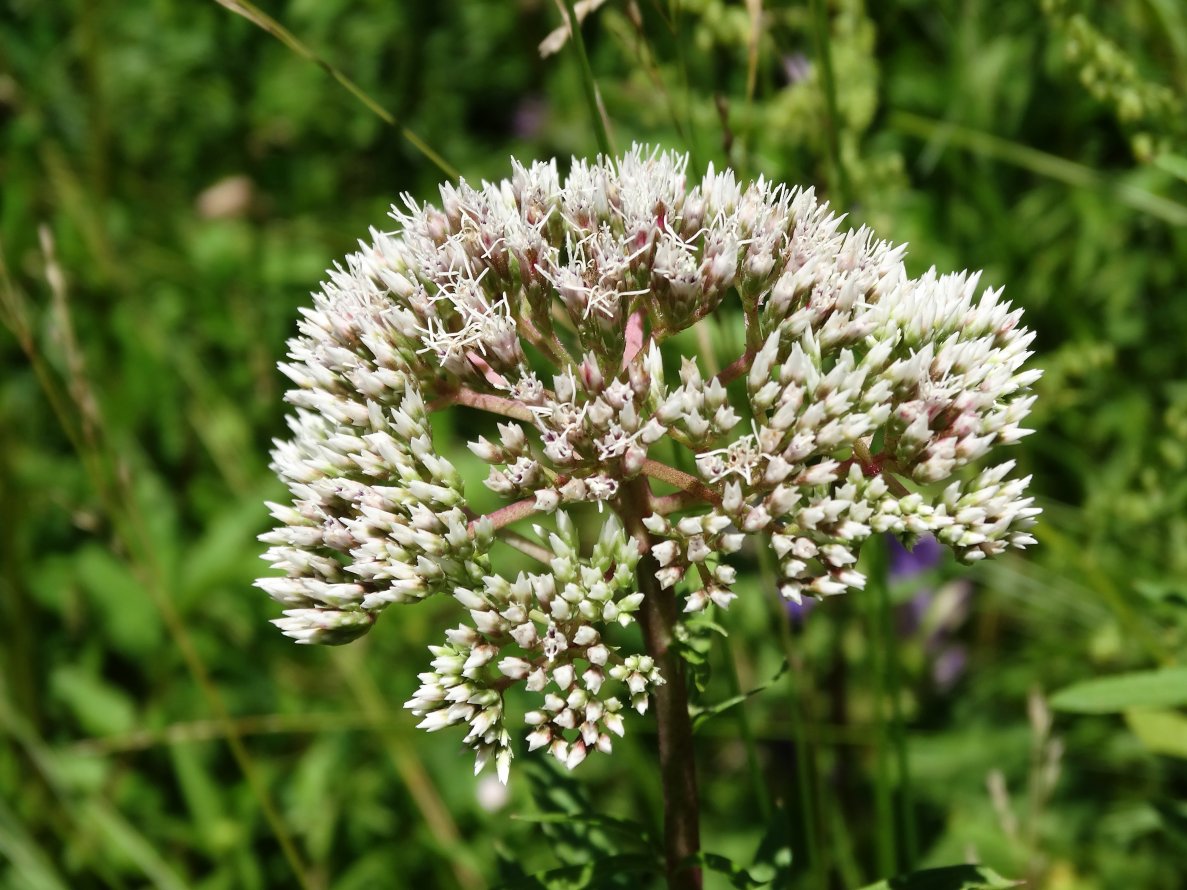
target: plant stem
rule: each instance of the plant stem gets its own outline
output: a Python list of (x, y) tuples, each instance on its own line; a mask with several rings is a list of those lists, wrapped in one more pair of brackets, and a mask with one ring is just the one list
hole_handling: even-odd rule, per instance
[(882, 635), (882, 650), (886, 668), (887, 692), (891, 706), (890, 738), (894, 748), (899, 787), (898, 804), (903, 841), (904, 871), (914, 870), (918, 851), (917, 835), (911, 786), (906, 734), (900, 698), (901, 685), (898, 652), (898, 641), (895, 631), (891, 606), (884, 541), (877, 541), (878, 557), (872, 566), (871, 579), (877, 589), (879, 612)]
[[(734, 709), (739, 732), (745, 745), (747, 764), (760, 817), (764, 824), (770, 820), (772, 807), (769, 792), (763, 776), (758, 754), (758, 747), (746, 709), (746, 703), (744, 702)], [(727, 638), (720, 637), (719, 642), (726, 668), (725, 674), (731, 697), (741, 697), (743, 692), (734, 651)]]
[(404, 139), (451, 179), (458, 179), (461, 173), (415, 133), (399, 123), (396, 117), (372, 98), (340, 70), (315, 53), (289, 30), (248, 0), (214, 0), (220, 5), (232, 12), (243, 17), (274, 37), (298, 55), (318, 65), (373, 113), (389, 125), (398, 129)]
[(1102, 171), (992, 134), (944, 121), (939, 121), (904, 112), (894, 112), (888, 120), (892, 129), (932, 141), (940, 147), (952, 146), (1004, 163), (1009, 164), (1072, 187), (1097, 190), (1113, 197), (1120, 203), (1175, 226), (1187, 226), (1187, 208), (1184, 204)]
[(515, 400), (493, 394), (482, 393), (462, 387), (428, 404), (427, 409), (430, 413), (455, 404), (459, 404), (524, 421), (531, 422), (535, 418), (527, 405)]
[(850, 197), (848, 175), (842, 158), (839, 136), (840, 122), (838, 108), (836, 82), (832, 65), (829, 14), (827, 0), (812, 0), (813, 24), (815, 43), (820, 65), (820, 72), (826, 107), (826, 131), (833, 170), (836, 204), (843, 208), (848, 207)]
[(828, 876), (823, 860), (823, 848), (820, 844), (823, 826), (819, 825), (815, 796), (818, 776), (814, 761), (816, 734), (808, 711), (806, 689), (810, 689), (810, 683), (804, 682), (805, 664), (795, 649), (787, 603), (778, 592), (777, 576), (772, 553), (767, 547), (759, 547), (758, 551), (763, 590), (768, 591), (775, 623), (779, 630), (781, 644), (788, 663), (788, 713), (795, 752), (795, 793), (804, 840), (803, 856), (809, 872), (809, 886), (818, 890), (828, 890)]
[[(880, 877), (892, 878), (897, 872), (896, 832), (889, 772), (888, 739), (884, 705), (886, 695), (885, 672), (888, 642), (885, 638), (881, 603), (873, 600), (868, 607), (868, 622), (869, 664), (874, 701), (873, 706), (875, 722), (875, 804), (877, 827), (877, 859)], [(885, 587), (883, 552), (879, 549), (880, 541), (874, 539), (867, 543), (869, 558), (867, 573), (875, 587)]]
[(681, 470), (651, 459), (646, 459), (643, 464), (642, 469), (643, 474), (674, 486), (698, 500), (706, 501), (715, 505), (720, 505), (722, 497), (695, 477)]
[(648, 514), (649, 494), (648, 483), (641, 477), (624, 485), (622, 504), (624, 525), (639, 542), (644, 552), (637, 569), (639, 589), (644, 595), (640, 616), (647, 652), (655, 661), (666, 683), (655, 690), (655, 710), (658, 734), (661, 779), (664, 795), (665, 864), (668, 890), (701, 890), (702, 876), (700, 867), (686, 865), (686, 860), (699, 854), (699, 804), (697, 792), (692, 726), (689, 710), (684, 661), (674, 647), (678, 611), (674, 592), (661, 589), (656, 577), (659, 565), (650, 553), (650, 535), (641, 520)]
[(582, 80), (587, 102), (589, 106), (600, 151), (609, 159), (613, 154), (595, 80), (587, 55), (581, 30), (581, 25), (577, 16), (573, 0), (565, 0), (565, 5), (572, 43), (578, 56), (581, 68)]

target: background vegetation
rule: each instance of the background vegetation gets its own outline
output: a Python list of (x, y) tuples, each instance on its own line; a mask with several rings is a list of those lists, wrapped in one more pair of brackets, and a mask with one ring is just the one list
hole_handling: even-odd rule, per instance
[[(254, 588), (268, 499), (281, 494), (266, 465), (270, 438), (283, 432), (279, 359), (310, 289), (404, 190), (428, 200), (445, 174), (323, 70), (238, 14), (200, 0), (8, 0), (0, 9), (0, 531), (0, 886), (18, 888), (481, 887), (566, 865), (565, 886), (581, 886), (596, 858), (640, 850), (639, 820), (654, 836), (660, 813), (649, 722), (635, 719), (616, 754), (566, 777), (537, 761), (513, 780), (508, 798), (470, 774), (456, 737), (422, 735), (401, 707), (446, 619), (432, 603), (391, 613), (365, 641), (337, 651), (295, 647), (265, 622), (278, 611)], [(753, 557), (751, 594), (720, 618), (732, 635), (703, 640), (702, 707), (766, 684), (762, 692), (702, 723), (698, 754), (707, 849), (749, 869), (709, 881), (858, 888), (898, 866), (979, 861), (1047, 888), (1181, 888), (1187, 879), (1187, 676), (1182, 669), (1187, 631), (1187, 9), (1173, 0), (609, 1), (586, 22), (586, 41), (617, 146), (636, 140), (691, 150), (694, 170), (730, 162), (744, 174), (812, 185), (888, 239), (911, 242), (910, 269), (979, 267), (1026, 312), (1045, 371), (1031, 437), (1015, 450), (1045, 508), (1035, 550), (969, 571), (944, 562), (893, 584), (911, 788), (892, 778), (893, 799), (878, 798), (877, 703), (888, 665), (871, 642), (869, 600), (839, 597), (786, 624)], [(269, 0), (262, 7), (472, 180), (504, 176), (509, 159), (592, 153), (596, 146), (572, 46), (542, 60), (536, 46), (562, 19), (548, 0)], [(1066, 686), (1105, 675), (1159, 668), (1123, 686)], [(639, 878), (593, 877), (601, 886), (638, 885)]]

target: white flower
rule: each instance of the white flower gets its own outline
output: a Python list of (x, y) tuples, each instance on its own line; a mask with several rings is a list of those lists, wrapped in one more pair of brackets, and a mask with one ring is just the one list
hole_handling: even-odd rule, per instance
[[(969, 465), (1024, 437), (1038, 372), (1024, 367), (1032, 338), (999, 290), (980, 289), (978, 273), (906, 275), (902, 248), (877, 240), (867, 228), (849, 231), (812, 190), (738, 181), (728, 169), (688, 182), (686, 156), (636, 147), (618, 159), (576, 160), (562, 181), (555, 161), (513, 166), (508, 181), (442, 186), (439, 208), (405, 198), (392, 212), (397, 231), (378, 232), (332, 269), (302, 318), (282, 370), (292, 382), (288, 439), (276, 442), (272, 466), (291, 491), (291, 503), (269, 505), (278, 527), (264, 536), (267, 561), (282, 574), (257, 583), (285, 609), (275, 624), (300, 643), (341, 643), (366, 631), (385, 607), (443, 594), (454, 598), (465, 622), (447, 632), (408, 707), (429, 731), (463, 723), (479, 769), (491, 761), (505, 782), (513, 749), (502, 695), (509, 682), (540, 698), (529, 714), (528, 749), (545, 749), (571, 769), (624, 731), (624, 702), (641, 712), (662, 678), (649, 655), (619, 651), (602, 634), (607, 624), (631, 624), (644, 602), (635, 573), (649, 548), (660, 587), (677, 591), (687, 612), (730, 605), (737, 570), (723, 561), (753, 535), (770, 535), (784, 597), (827, 596), (864, 586), (857, 553), (870, 534), (934, 535), (969, 562), (1030, 545), (1037, 510), (1009, 460), (976, 473)], [(460, 474), (435, 441), (430, 413), (455, 407), (472, 454), (490, 466), (485, 485), (508, 503), (483, 517), (471, 510)], [(746, 350), (712, 377), (708, 360), (668, 354), (674, 336), (718, 310), (744, 322)], [(504, 542), (541, 561), (539, 569), (507, 579), (493, 572), (490, 551)], [(596, 543), (582, 545), (572, 508), (601, 511)], [(550, 524), (530, 540), (506, 527), (535, 514)], [(698, 476), (661, 462), (675, 449)]]

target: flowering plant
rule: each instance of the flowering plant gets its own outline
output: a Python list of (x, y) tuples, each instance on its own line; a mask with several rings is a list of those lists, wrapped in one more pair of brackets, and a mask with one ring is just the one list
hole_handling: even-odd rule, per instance
[[(387, 606), (451, 595), (466, 618), (432, 652), (431, 668), (407, 706), (430, 731), (463, 724), (480, 769), (491, 760), (505, 782), (513, 753), (513, 722), (505, 709), (505, 691), (518, 683), (539, 698), (526, 715), (528, 749), (545, 748), (570, 769), (623, 733), (625, 703), (642, 713), (655, 697), (668, 813), (695, 792), (683, 665), (673, 644), (680, 614), (730, 605), (736, 571), (727, 560), (752, 536), (765, 535), (778, 558), (782, 595), (794, 601), (863, 587), (857, 551), (870, 535), (889, 532), (907, 541), (929, 532), (968, 562), (1028, 544), (1036, 510), (1008, 460), (973, 474), (960, 472), (994, 448), (1020, 439), (1039, 371), (1023, 369), (1032, 337), (997, 289), (979, 291), (977, 274), (907, 276), (899, 248), (861, 228), (851, 231), (811, 192), (712, 170), (690, 187), (683, 155), (634, 149), (623, 157), (574, 162), (563, 182), (555, 162), (515, 165), (508, 181), (442, 186), (439, 208), (404, 199), (394, 232), (379, 232), (333, 270), (290, 344), (291, 439), (276, 444), (274, 468), (293, 493), (292, 505), (270, 505), (279, 527), (264, 536), (269, 561), (284, 574), (257, 582), (286, 608), (276, 625), (301, 643), (344, 643), (364, 633)], [(434, 446), (430, 414), (465, 407), (499, 416), (497, 432), (471, 440), (469, 450), (492, 466), (485, 484), (508, 504), (482, 516), (468, 509), (460, 473)], [(692, 356), (671, 356), (671, 337), (718, 313), (739, 313), (745, 324), (742, 353), (718, 374), (708, 374)], [(540, 560), (540, 570), (506, 579), (493, 571), (489, 551), (499, 540)], [(612, 630), (640, 620), (646, 651), (629, 652)], [(600, 513), (601, 531), (583, 541), (574, 512), (584, 504)], [(687, 472), (651, 454), (663, 439), (688, 452)], [(511, 526), (537, 517), (532, 539)]]

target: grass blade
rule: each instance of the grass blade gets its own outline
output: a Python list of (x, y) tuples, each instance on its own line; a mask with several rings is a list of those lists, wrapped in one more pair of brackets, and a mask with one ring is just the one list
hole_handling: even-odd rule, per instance
[(890, 126), (902, 132), (922, 138), (952, 145), (1029, 171), (1041, 176), (1075, 187), (1102, 190), (1110, 193), (1122, 204), (1175, 226), (1187, 226), (1187, 205), (1156, 194), (1144, 188), (1120, 181), (1088, 166), (993, 135), (951, 123), (934, 120), (905, 112), (891, 114)]
[(318, 55), (284, 26), (248, 0), (215, 0), (219, 5), (244, 18), (273, 36), (296, 54), (318, 65), (373, 113), (389, 125), (398, 129), (403, 137), (416, 149), (451, 179), (460, 178), (460, 172), (415, 133), (399, 123), (395, 116), (373, 99), (360, 87), (335, 66)]

